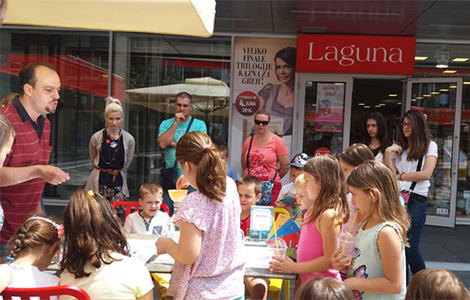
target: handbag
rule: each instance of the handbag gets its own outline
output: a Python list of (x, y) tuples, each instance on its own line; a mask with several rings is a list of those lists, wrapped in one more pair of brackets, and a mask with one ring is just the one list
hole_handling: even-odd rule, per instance
[[(273, 199), (272, 194), (272, 192), (277, 174), (277, 169), (274, 176), (273, 180), (261, 181), (261, 189), (262, 187), (261, 195), (260, 199), (257, 201), (257, 205), (266, 206), (267, 206), (272, 203)], [(248, 173), (250, 176), (249, 163), (249, 156), (254, 136), (255, 135), (251, 135), (251, 138), (249, 147), (246, 159), (247, 169), (248, 169)]]
[[(161, 176), (161, 185), (164, 191), (165, 190), (176, 189), (176, 183), (178, 179), (177, 172), (177, 163), (175, 158), (175, 162), (173, 167), (169, 168), (162, 168), (160, 172)], [(192, 116), (189, 124), (186, 130), (185, 134), (189, 132), (190, 129), (194, 119)]]
[[(415, 181), (411, 183), (410, 190), (407, 191), (405, 190), (400, 191), (400, 194), (404, 202), (405, 206), (408, 204), (409, 199), (410, 195), (414, 189), (417, 183), (416, 181)], [(417, 172), (421, 169), (422, 161), (423, 161), (423, 157), (421, 157), (418, 162), (418, 163), (416, 171)]]

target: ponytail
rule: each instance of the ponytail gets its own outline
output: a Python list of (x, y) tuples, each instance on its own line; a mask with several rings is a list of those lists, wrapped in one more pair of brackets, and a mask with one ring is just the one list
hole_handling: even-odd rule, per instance
[(209, 136), (203, 132), (197, 131), (193, 131), (184, 135), (177, 144), (176, 149), (176, 159), (179, 163), (190, 162), (197, 166), (196, 182), (199, 192), (211, 199), (222, 202), (224, 198), (226, 189), (226, 170), (225, 165)]

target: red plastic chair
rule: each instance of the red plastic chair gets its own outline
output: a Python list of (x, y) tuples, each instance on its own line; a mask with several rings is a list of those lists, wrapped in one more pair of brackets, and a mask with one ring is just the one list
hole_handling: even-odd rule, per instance
[(161, 203), (161, 209), (163, 209), (168, 215), (169, 216), (170, 216), (170, 212), (169, 208), (165, 203)]
[[(112, 204), (112, 207), (115, 208), (118, 206), (126, 206), (125, 217), (126, 219), (128, 215), (134, 211), (139, 211), (140, 207), (140, 206), (139, 202), (123, 201), (117, 201)], [(134, 210), (131, 209), (134, 207)]]
[(6, 300), (10, 300), (14, 297), (18, 297), (22, 300), (30, 300), (30, 297), (39, 297), (40, 300), (50, 300), (50, 296), (59, 296), (63, 295), (72, 296), (79, 300), (91, 300), (90, 296), (86, 292), (86, 291), (78, 287), (74, 286), (66, 285), (60, 286), (45, 287), (27, 288), (15, 288), (7, 287), (0, 295)]

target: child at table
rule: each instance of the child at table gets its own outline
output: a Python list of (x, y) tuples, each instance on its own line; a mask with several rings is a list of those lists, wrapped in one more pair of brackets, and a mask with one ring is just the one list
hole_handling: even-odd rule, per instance
[(132, 213), (125, 219), (124, 230), (128, 233), (163, 235), (166, 231), (166, 227), (169, 217), (167, 213), (160, 211), (160, 209), (162, 202), (163, 193), (162, 188), (158, 183), (152, 182), (146, 182), (140, 188), (140, 194), (139, 203), (143, 210)]
[[(239, 180), (238, 185), (238, 192), (241, 206), (240, 227), (244, 234), (244, 235), (249, 237), (250, 233), (251, 211), (251, 206), (256, 205), (257, 201), (261, 198), (261, 182), (256, 176), (246, 175)], [(254, 300), (259, 299), (267, 300), (267, 294), (270, 280), (266, 278), (262, 278), (244, 277), (245, 285), (250, 294), (250, 298)]]
[[(119, 221), (114, 215), (114, 210), (106, 199), (99, 194), (95, 194), (91, 191), (78, 190), (71, 197), (64, 211), (64, 237), (65, 241), (63, 257), (61, 263), (60, 285), (72, 285), (80, 287), (88, 293), (91, 299), (102, 299), (125, 300), (131, 299), (144, 300), (153, 300), (153, 284), (148, 270), (144, 264), (130, 257), (127, 241)], [(74, 298), (61, 296), (61, 300)]]
[(309, 158), (308, 154), (302, 153), (297, 153), (292, 159), (288, 165), (290, 166), (290, 174), (292, 182), (287, 184), (282, 187), (276, 202), (275, 204), (277, 207), (281, 207), (287, 210), (293, 220), (297, 220), (301, 217), (301, 213), (297, 202), (296, 195), (296, 189), (294, 185), (296, 179), (299, 175), (303, 173), (302, 169), (305, 165)]
[(160, 237), (156, 242), (157, 252), (161, 254), (167, 253), (175, 259), (170, 285), (167, 293), (177, 299), (244, 299), (244, 286), (243, 282), (244, 272), (243, 241), (239, 226), (241, 209), (236, 184), (231, 178), (227, 177), (225, 165), (208, 135), (199, 131), (193, 131), (184, 135), (177, 143), (175, 156), (185, 178), (197, 191), (186, 196), (176, 213), (175, 224), (180, 227), (180, 236), (179, 243), (175, 243), (172, 239)]
[(407, 231), (410, 225), (409, 217), (399, 201), (400, 194), (396, 181), (396, 177), (388, 167), (374, 160), (363, 163), (354, 169), (346, 180), (352, 196), (352, 203), (363, 216), (363, 221), (358, 231), (354, 244), (357, 251), (351, 261), (344, 261), (345, 257), (340, 255), (339, 250), (335, 253), (334, 267), (343, 270), (349, 270), (349, 277), (343, 282), (354, 291), (357, 299), (404, 299), (406, 287), (405, 266), (405, 246), (407, 242)]
[[(124, 226), (124, 230), (126, 233), (147, 234), (165, 236), (167, 223), (168, 223), (169, 217), (167, 213), (160, 211), (160, 209), (162, 202), (163, 192), (162, 188), (158, 183), (152, 182), (146, 182), (140, 188), (140, 194), (139, 203), (142, 208), (142, 210), (131, 214), (127, 217)], [(156, 283), (160, 299), (164, 299), (167, 295), (167, 290), (169, 286), (170, 274), (159, 274), (153, 273), (152, 275)]]
[(8, 253), (7, 259), (12, 270), (12, 280), (8, 287), (20, 287), (24, 288), (58, 286), (59, 282), (59, 277), (44, 272), (55, 256), (59, 249), (59, 241), (63, 233), (63, 227), (51, 218), (37, 215), (30, 218), (25, 221), (9, 241), (8, 245), (12, 248)]
[(226, 168), (227, 176), (228, 176), (233, 179), (237, 184), (238, 180), (237, 174), (234, 168), (228, 165), (229, 155), (229, 149), (227, 145), (223, 144), (220, 144), (216, 147), (222, 160), (225, 161), (226, 165), (227, 165)]
[(256, 176), (246, 175), (239, 180), (237, 188), (240, 200), (241, 209), (240, 222), (240, 227), (243, 232), (245, 237), (249, 237), (250, 235), (251, 210), (251, 206), (254, 206), (261, 197), (261, 182)]
[(321, 155), (310, 159), (303, 168), (306, 188), (308, 196), (299, 202), (300, 207), (307, 210), (303, 222), (297, 252), (297, 263), (288, 257), (284, 259), (274, 258), (270, 263), (271, 271), (283, 273), (295, 273), (300, 274), (301, 283), (305, 283), (308, 279), (319, 277), (332, 277), (340, 280), (339, 272), (332, 268), (330, 258), (337, 248), (337, 236), (340, 231), (343, 221), (349, 217), (349, 209), (346, 196), (346, 188), (343, 175), (338, 160), (330, 155)]

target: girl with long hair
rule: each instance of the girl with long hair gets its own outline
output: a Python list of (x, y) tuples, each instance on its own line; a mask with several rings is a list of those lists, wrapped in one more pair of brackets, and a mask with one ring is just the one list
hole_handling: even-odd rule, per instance
[(349, 218), (349, 209), (346, 194), (345, 180), (339, 162), (332, 155), (321, 155), (310, 159), (303, 168), (305, 184), (308, 196), (300, 201), (299, 205), (302, 210), (306, 209), (300, 235), (297, 252), (297, 263), (288, 257), (284, 259), (277, 258), (270, 262), (270, 269), (275, 272), (300, 274), (301, 283), (305, 283), (308, 279), (319, 277), (332, 277), (341, 280), (339, 272), (332, 268), (330, 259), (337, 247), (337, 238), (344, 220)]
[(386, 148), (391, 145), (388, 135), (387, 128), (387, 124), (385, 119), (383, 115), (379, 112), (372, 112), (366, 119), (364, 125), (364, 129), (363, 143), (369, 147), (373, 153), (377, 161), (382, 162)]
[(78, 286), (85, 290), (92, 299), (115, 299), (126, 300), (130, 299), (145, 300), (153, 299), (153, 285), (150, 274), (145, 265), (129, 257), (129, 248), (121, 226), (112, 207), (104, 197), (91, 191), (78, 190), (71, 197), (69, 202), (64, 211), (64, 232), (65, 244), (61, 267), (62, 273), (60, 277), (60, 284)]
[(176, 213), (175, 223), (180, 229), (180, 237), (178, 243), (169, 238), (159, 238), (156, 243), (158, 255), (167, 253), (175, 259), (175, 263), (172, 274), (168, 294), (176, 299), (243, 299), (244, 293), (244, 259), (242, 255), (243, 242), (240, 227), (240, 220), (241, 208), (236, 185), (232, 179), (227, 177), (225, 165), (216, 148), (207, 134), (199, 131), (193, 131), (184, 135), (178, 142), (176, 148), (176, 159), (183, 173), (184, 179), (198, 191), (187, 195)]
[[(426, 218), (427, 198), (430, 185), (429, 179), (432, 177), (438, 156), (437, 148), (437, 144), (431, 140), (430, 133), (424, 116), (419, 110), (409, 110), (404, 115), (401, 121), (401, 129), (399, 132), (399, 139), (400, 145), (395, 144), (387, 148), (385, 153), (384, 162), (392, 171), (395, 175), (400, 191), (409, 195), (409, 199), (407, 205), (407, 209), (411, 217), (411, 226), (408, 233), (409, 245), (406, 249), (407, 270), (409, 265), (413, 274), (415, 274), (419, 271), (426, 268), (424, 260), (419, 250), (419, 243)], [(409, 281), (407, 271), (407, 282)]]
[(352, 196), (352, 203), (363, 216), (363, 220), (355, 239), (354, 245), (356, 249), (356, 253), (351, 260), (345, 260), (346, 256), (341, 256), (338, 249), (333, 264), (335, 268), (344, 271), (349, 269), (349, 277), (343, 282), (354, 291), (357, 299), (403, 299), (406, 290), (405, 277), (405, 257), (404, 253), (407, 242), (406, 233), (410, 225), (409, 217), (400, 202), (399, 198), (400, 194), (396, 183), (394, 174), (382, 163), (375, 161), (367, 161), (354, 169), (346, 180)]

